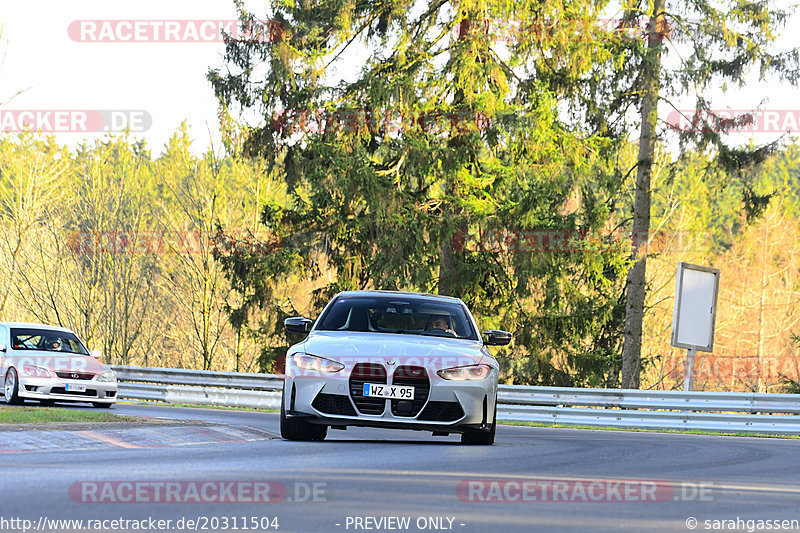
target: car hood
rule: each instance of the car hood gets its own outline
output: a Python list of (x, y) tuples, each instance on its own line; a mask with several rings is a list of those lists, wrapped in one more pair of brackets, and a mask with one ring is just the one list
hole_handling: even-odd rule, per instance
[(7, 361), (6, 366), (10, 363), (17, 367), (21, 367), (26, 364), (46, 368), (52, 371), (68, 371), (97, 374), (105, 372), (109, 368), (92, 356), (87, 356), (60, 354), (58, 352), (42, 351), (33, 351), (19, 352), (14, 352), (6, 356)]
[[(360, 362), (383, 362), (391, 360), (398, 364), (418, 365), (433, 368), (444, 368), (480, 363), (485, 357), (482, 342), (463, 339), (456, 339), (441, 337), (430, 337), (408, 334), (395, 334), (364, 332), (312, 332), (306, 340), (298, 346), (308, 354), (315, 355), (335, 360), (344, 364)], [(490, 364), (495, 360), (488, 358), (485, 362)]]

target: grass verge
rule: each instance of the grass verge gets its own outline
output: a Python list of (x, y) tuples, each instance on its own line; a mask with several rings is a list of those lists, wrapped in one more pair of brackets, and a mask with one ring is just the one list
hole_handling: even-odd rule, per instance
[(698, 430), (694, 429), (690, 430), (676, 430), (636, 428), (624, 428), (609, 426), (569, 425), (561, 424), (549, 424), (533, 422), (498, 420), (498, 423), (502, 425), (523, 426), (550, 428), (583, 429), (596, 430), (658, 433), (690, 434), (701, 435), (730, 436), (770, 438), (799, 439), (800, 435), (792, 435), (763, 433), (743, 432), (731, 432)]
[[(675, 429), (655, 429), (633, 428), (623, 428), (611, 426), (594, 426), (559, 424), (545, 424), (538, 422), (522, 422), (511, 420), (497, 420), (498, 423), (507, 426), (524, 426), (548, 428), (581, 429), (590, 429), (604, 431), (627, 431), (637, 433), (676, 433), (684, 435), (715, 435), (731, 437), (757, 437), (775, 439), (800, 439), (800, 435), (784, 435), (773, 433), (753, 433), (730, 431), (706, 431), (698, 429), (689, 429), (685, 430)], [(191, 407), (203, 409), (224, 409), (230, 411), (254, 411), (264, 413), (279, 413), (280, 409), (259, 409), (252, 407), (229, 407), (222, 405), (199, 404), (189, 403), (177, 403), (145, 402), (149, 405), (156, 405), (168, 407)]]
[[(548, 428), (581, 429), (611, 431), (687, 434), (703, 435), (726, 436), (754, 437), (767, 438), (798, 439), (800, 435), (792, 435), (746, 432), (731, 432), (694, 430), (670, 430), (635, 428), (624, 428), (609, 426), (599, 426), (552, 424), (533, 422), (501, 420), (497, 422), (502, 425), (539, 427)], [(228, 410), (273, 413), (279, 413), (279, 409), (267, 409), (223, 406), (206, 404), (193, 404), (150, 402), (145, 403), (150, 405)]]
[(59, 408), (12, 406), (2, 405), (0, 409), (0, 424), (32, 424), (55, 423), (112, 422), (138, 422), (141, 418), (115, 414), (105, 411), (91, 411)]
[(218, 405), (206, 404), (169, 403), (165, 402), (128, 402), (122, 401), (118, 403), (126, 404), (127, 403), (133, 405), (150, 405), (170, 407), (200, 408), (207, 409), (212, 409), (255, 412), (274, 413), (280, 413), (279, 409), (256, 408), (223, 406)]

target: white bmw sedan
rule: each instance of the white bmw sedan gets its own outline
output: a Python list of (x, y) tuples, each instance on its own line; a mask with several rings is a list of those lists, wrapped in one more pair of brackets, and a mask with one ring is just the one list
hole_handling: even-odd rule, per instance
[(378, 291), (340, 292), (330, 301), (316, 321), (301, 317), (286, 318), (285, 329), (290, 332), (307, 334), (306, 338), (288, 350), (281, 414), (281, 435), (289, 440), (323, 440), (329, 429), (346, 429), (348, 425), (430, 431), (434, 436), (460, 432), (462, 443), (489, 444), (494, 443), (498, 376), (498, 364), (486, 346), (510, 343), (511, 333), (497, 330), (484, 332), (486, 340), (481, 339), (476, 322), (463, 302), (457, 298), (415, 293)]
[(100, 352), (89, 352), (75, 333), (65, 328), (36, 324), (0, 322), (0, 376), (5, 402), (11, 404), (22, 404), (26, 399), (37, 400), (45, 405), (57, 402), (90, 402), (96, 407), (109, 407), (115, 402), (118, 388), (116, 377), (113, 371), (99, 361)]

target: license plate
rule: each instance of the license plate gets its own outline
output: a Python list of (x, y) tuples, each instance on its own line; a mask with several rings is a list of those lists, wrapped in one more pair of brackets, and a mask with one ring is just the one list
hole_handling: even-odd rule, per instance
[(414, 399), (414, 386), (405, 386), (378, 384), (365, 383), (363, 387), (363, 396), (368, 397), (375, 397), (395, 399), (412, 400)]
[(86, 390), (86, 386), (84, 385), (71, 384), (67, 383), (69, 384), (65, 384), (65, 389), (66, 391), (77, 392), (85, 392)]

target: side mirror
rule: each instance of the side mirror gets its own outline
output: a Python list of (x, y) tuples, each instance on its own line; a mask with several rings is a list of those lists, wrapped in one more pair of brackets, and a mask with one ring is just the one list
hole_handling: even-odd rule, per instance
[(309, 332), (313, 324), (312, 320), (304, 317), (290, 317), (285, 320), (284, 324), (286, 332), (295, 333), (299, 333), (304, 334)]
[(90, 355), (95, 358), (99, 360), (100, 360), (103, 358), (102, 353), (100, 350), (98, 350), (94, 349), (96, 350), (91, 350)]
[(486, 337), (485, 345), (505, 345), (509, 344), (512, 339), (512, 335), (510, 332), (499, 330), (490, 330), (483, 332)]

